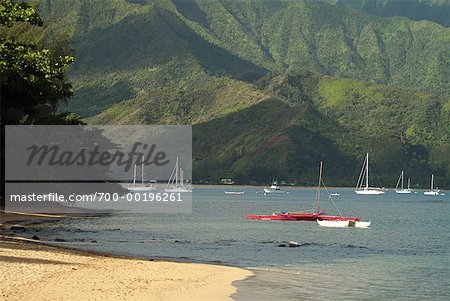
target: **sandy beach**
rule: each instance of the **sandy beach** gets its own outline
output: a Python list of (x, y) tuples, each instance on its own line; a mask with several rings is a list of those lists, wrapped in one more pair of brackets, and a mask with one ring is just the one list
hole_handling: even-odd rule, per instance
[(236, 291), (231, 282), (250, 276), (251, 272), (239, 268), (193, 263), (182, 263), (134, 259), (103, 255), (81, 251), (64, 249), (45, 245), (35, 242), (1, 236), (0, 241), (0, 277), (2, 281), (0, 287), (0, 299), (9, 301), (18, 300), (231, 300), (230, 295)]

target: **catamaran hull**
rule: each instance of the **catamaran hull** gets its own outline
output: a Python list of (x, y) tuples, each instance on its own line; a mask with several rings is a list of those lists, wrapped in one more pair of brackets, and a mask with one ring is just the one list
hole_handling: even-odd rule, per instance
[(338, 228), (350, 227), (361, 228), (366, 228), (370, 227), (371, 223), (371, 221), (366, 222), (350, 220), (317, 220), (317, 222), (320, 226)]
[(245, 218), (249, 219), (258, 220), (262, 220), (281, 221), (297, 221), (293, 218), (289, 217), (290, 216), (283, 214), (279, 214), (281, 215), (245, 215)]
[(348, 227), (349, 222), (347, 221), (339, 221), (333, 220), (331, 221), (317, 220), (318, 225), (326, 227), (332, 227), (337, 228), (344, 227)]
[(359, 217), (349, 217), (337, 216), (321, 215), (319, 218), (319, 220), (324, 221), (359, 221), (362, 219)]
[(245, 218), (249, 219), (258, 220), (264, 220), (285, 221), (315, 221), (324, 213), (281, 213), (283, 214), (263, 215), (245, 215)]

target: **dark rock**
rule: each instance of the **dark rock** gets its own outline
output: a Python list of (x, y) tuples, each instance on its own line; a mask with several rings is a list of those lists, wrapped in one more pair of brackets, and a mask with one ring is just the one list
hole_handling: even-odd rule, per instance
[(279, 244), (278, 247), (286, 247), (286, 245), (284, 244)]
[(97, 243), (97, 241), (95, 240), (91, 240), (91, 243)]
[(26, 232), (27, 230), (24, 226), (18, 225), (14, 225), (10, 227), (10, 230), (16, 232)]
[(31, 238), (34, 240), (39, 240), (41, 239), (37, 236), (35, 235)]
[(66, 242), (66, 240), (64, 239), (59, 238), (55, 238), (55, 241), (58, 242)]

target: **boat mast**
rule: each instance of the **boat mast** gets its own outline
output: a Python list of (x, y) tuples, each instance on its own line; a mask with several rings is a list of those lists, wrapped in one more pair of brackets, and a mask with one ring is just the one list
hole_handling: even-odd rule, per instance
[(369, 153), (367, 153), (366, 158), (366, 188), (370, 187), (369, 186)]
[(144, 184), (144, 163), (142, 163), (141, 170), (141, 183)]
[(321, 160), (320, 164), (319, 179), (317, 188), (316, 197), (316, 207), (317, 213), (320, 212), (320, 189), (322, 181), (322, 173), (323, 167), (323, 163)]
[(432, 174), (431, 181), (431, 190), (433, 190), (434, 178), (434, 174)]
[(178, 171), (179, 173), (178, 164), (178, 155), (177, 157), (175, 167), (175, 187), (178, 187)]
[(134, 166), (133, 181), (133, 186), (135, 186), (136, 178), (136, 163)]
[(401, 188), (403, 191), (404, 187), (404, 171), (402, 171), (401, 174)]
[(183, 187), (184, 187), (184, 172), (182, 168), (180, 168), (180, 186)]
[(408, 178), (408, 189), (410, 189), (410, 178)]

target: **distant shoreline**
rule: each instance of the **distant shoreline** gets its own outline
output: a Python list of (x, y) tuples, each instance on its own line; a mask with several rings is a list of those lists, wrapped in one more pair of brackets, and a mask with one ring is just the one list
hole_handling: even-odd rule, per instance
[[(269, 187), (268, 185), (238, 185), (232, 184), (234, 185), (220, 184), (194, 184), (193, 187), (196, 188), (214, 188), (218, 189), (221, 188), (225, 189), (227, 188), (231, 190), (241, 188), (259, 188), (261, 189)], [(284, 190), (308, 190), (315, 189), (318, 187), (312, 186), (279, 186)], [(352, 187), (327, 187), (330, 191), (330, 189), (349, 190), (353, 190), (356, 188)]]

